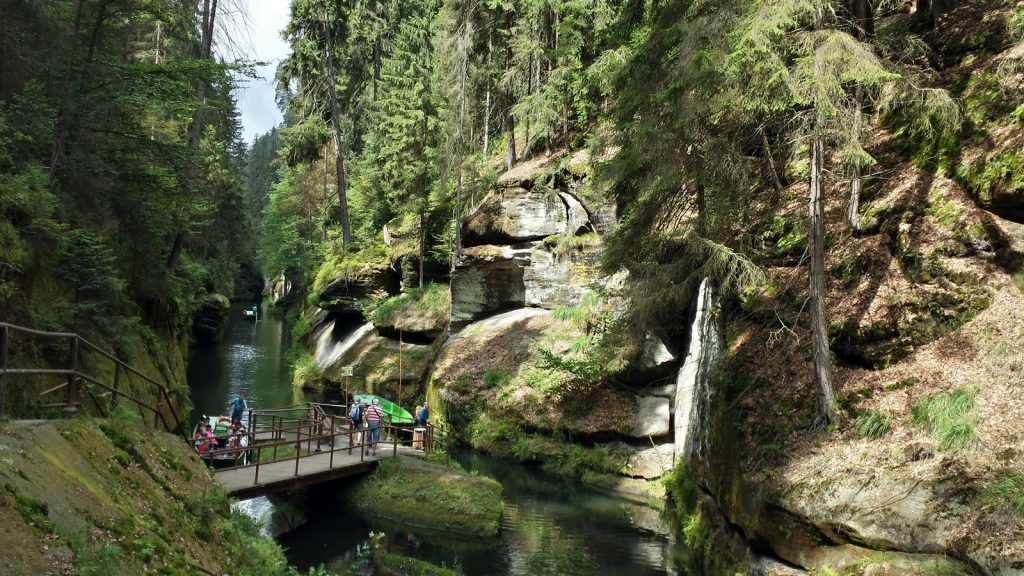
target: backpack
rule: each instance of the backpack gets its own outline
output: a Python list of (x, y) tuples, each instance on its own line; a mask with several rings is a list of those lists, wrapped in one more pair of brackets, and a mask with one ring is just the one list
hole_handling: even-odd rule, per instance
[(351, 408), (349, 414), (350, 419), (357, 421), (361, 419), (362, 415), (362, 409), (360, 403), (354, 403)]

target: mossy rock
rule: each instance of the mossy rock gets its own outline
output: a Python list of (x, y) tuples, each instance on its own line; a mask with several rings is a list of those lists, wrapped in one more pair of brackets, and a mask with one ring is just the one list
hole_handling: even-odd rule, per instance
[(438, 566), (425, 561), (393, 553), (387, 553), (377, 564), (378, 574), (385, 576), (461, 576), (462, 572), (460, 571)]
[(382, 460), (375, 473), (361, 480), (355, 490), (349, 493), (348, 498), (356, 510), (363, 514), (407, 525), (478, 536), (493, 536), (497, 534), (504, 505), (501, 498), (502, 486), (493, 479), (468, 475), (446, 467), (407, 457)]

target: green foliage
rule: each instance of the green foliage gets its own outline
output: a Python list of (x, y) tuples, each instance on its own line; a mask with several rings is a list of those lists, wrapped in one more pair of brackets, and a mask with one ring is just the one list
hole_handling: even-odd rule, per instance
[(982, 422), (981, 417), (974, 411), (974, 399), (978, 392), (961, 388), (956, 388), (950, 391), (919, 399), (910, 412), (913, 423), (926, 431), (939, 442), (939, 450), (958, 450), (973, 447), (979, 440), (975, 430)]
[(363, 312), (367, 319), (378, 325), (393, 325), (400, 319), (413, 317), (424, 318), (435, 318), (441, 323), (449, 316), (450, 298), (449, 285), (437, 283), (429, 283), (423, 288), (412, 288), (401, 294), (389, 297), (386, 293), (374, 294), (363, 308)]
[(666, 474), (662, 477), (661, 481), (665, 486), (678, 518), (687, 519), (696, 512), (697, 504), (697, 499), (700, 493), (700, 488), (687, 464), (680, 461)]
[(856, 425), (857, 432), (864, 436), (875, 438), (879, 438), (890, 434), (892, 429), (892, 417), (891, 413), (885, 411), (871, 410), (867, 410), (857, 416)]
[(487, 369), (484, 374), (484, 388), (500, 388), (511, 381), (513, 375), (508, 371), (500, 369)]
[(1024, 515), (1024, 473), (1012, 472), (1000, 476), (996, 481), (985, 488), (981, 494), (981, 501), (987, 505), (1004, 508), (1018, 515)]
[(294, 386), (305, 387), (315, 387), (315, 384), (322, 378), (323, 374), (322, 370), (316, 363), (312, 354), (306, 353), (294, 361), (292, 381)]

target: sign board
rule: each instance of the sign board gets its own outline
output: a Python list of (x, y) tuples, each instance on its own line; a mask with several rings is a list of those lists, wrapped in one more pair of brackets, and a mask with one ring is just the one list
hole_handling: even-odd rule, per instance
[(351, 365), (346, 365), (341, 368), (341, 376), (346, 377), (353, 377), (354, 367)]

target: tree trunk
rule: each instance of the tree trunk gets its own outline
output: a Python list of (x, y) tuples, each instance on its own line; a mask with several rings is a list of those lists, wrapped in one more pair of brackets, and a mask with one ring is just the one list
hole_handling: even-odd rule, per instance
[(349, 222), (342, 150), (342, 140), (339, 116), (339, 110), (336, 89), (334, 69), (333, 46), (330, 23), (328, 13), (324, 10), (324, 20), (326, 44), (326, 54), (328, 78), (328, 89), (331, 105), (332, 127), (335, 150), (337, 189), (339, 204), (339, 213), (342, 229), (343, 250), (347, 250), (351, 240), (351, 234)]
[(420, 230), (419, 255), (419, 280), (418, 285), (421, 291), (424, 286), (424, 268), (426, 256), (426, 242), (427, 238), (426, 221), (426, 206), (424, 202), (420, 210), (420, 221), (419, 226)]
[[(860, 229), (859, 206), (859, 199), (862, 189), (862, 170), (859, 157), (857, 158), (852, 166), (850, 198), (847, 215), (848, 220), (853, 230), (857, 231)], [(860, 147), (860, 138), (862, 117), (863, 97), (863, 87), (857, 86), (855, 94), (855, 104), (856, 108), (853, 123), (853, 128), (854, 132), (853, 137)]]
[(69, 105), (68, 100), (70, 95), (74, 72), (76, 68), (75, 63), (79, 45), (81, 25), (84, 11), (84, 0), (78, 0), (73, 28), (71, 50), (68, 56), (68, 63), (63, 83), (57, 117), (54, 126), (54, 138), (51, 150), (50, 177), (54, 177), (59, 158), (63, 152), (63, 139), (65, 128), (65, 122)]
[(482, 155), (485, 163), (488, 157), (489, 146), (491, 107), (491, 81), (490, 72), (492, 48), (492, 41), (489, 31), (487, 46), (487, 61), (486, 66), (487, 74), (485, 96), (484, 125), (483, 128), (483, 146)]
[(854, 36), (862, 41), (875, 37), (874, 15), (875, 5), (875, 0), (849, 0), (848, 8), (854, 28)]
[[(517, 160), (515, 136), (515, 122), (512, 110), (515, 102), (514, 88), (510, 81), (506, 89), (505, 100), (504, 121), (507, 140), (507, 155), (506, 162), (508, 170), (511, 170)], [(513, 50), (511, 42), (506, 41), (506, 50), (505, 71), (511, 70), (513, 65)], [(509, 12), (506, 18), (506, 30), (512, 30), (514, 22), (513, 17), (513, 13)]]
[(810, 280), (811, 322), (815, 369), (817, 382), (817, 413), (815, 419), (815, 427), (825, 427), (836, 420), (836, 403), (827, 330), (825, 273), (824, 264), (824, 203), (822, 187), (822, 172), (823, 140), (820, 134), (815, 134), (811, 145), (809, 207), (810, 221)]
[(465, 126), (466, 95), (465, 90), (467, 71), (467, 61), (468, 55), (463, 54), (460, 75), (460, 101), (458, 143), (458, 153), (457, 157), (458, 167), (454, 220), (455, 230), (455, 251), (451, 269), (454, 273), (456, 264), (461, 260), (463, 250), (461, 232), (462, 193), (465, 138), (464, 134)]
[[(191, 217), (189, 205), (190, 189), (196, 185), (198, 170), (196, 163), (195, 156), (199, 150), (204, 126), (203, 112), (202, 108), (206, 97), (206, 85), (205, 81), (199, 81), (196, 86), (198, 106), (194, 112), (189, 128), (189, 149), (193, 156), (185, 165), (185, 196), (186, 205), (178, 217), (177, 229), (167, 261), (166, 268), (168, 274), (172, 274), (176, 269), (183, 251), (187, 237), (187, 231)], [(212, 38), (215, 27), (218, 0), (204, 0), (204, 5), (202, 25), (202, 36), (200, 59), (209, 60), (212, 56)]]

